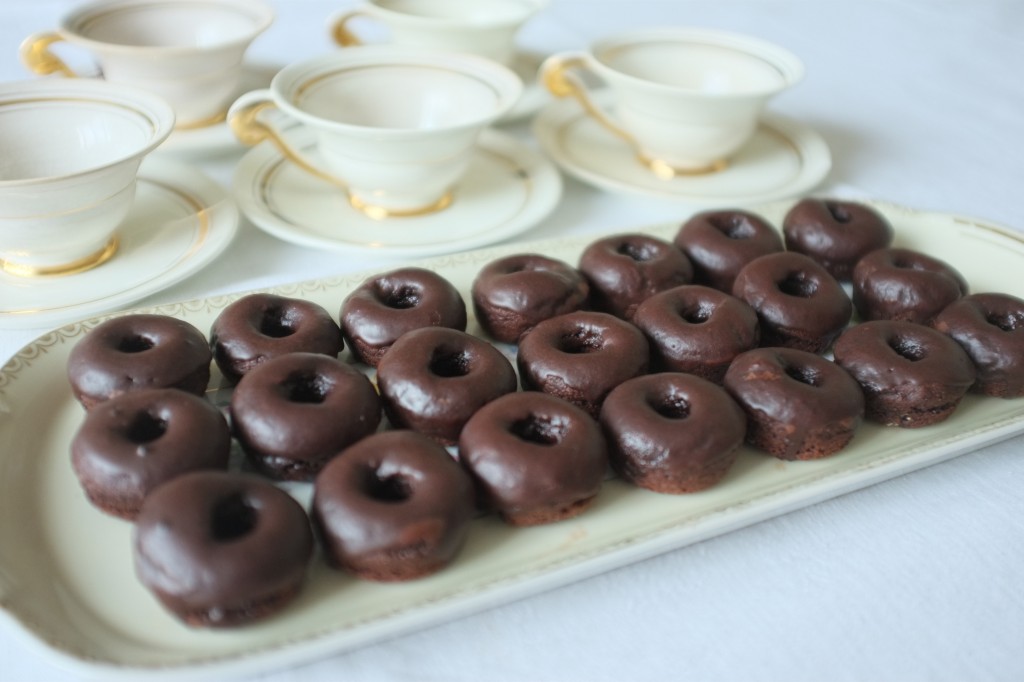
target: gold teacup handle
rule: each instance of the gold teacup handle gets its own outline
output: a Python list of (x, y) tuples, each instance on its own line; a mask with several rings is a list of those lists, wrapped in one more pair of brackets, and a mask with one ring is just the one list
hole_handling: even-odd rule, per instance
[(336, 18), (331, 22), (330, 31), (332, 37), (335, 43), (342, 47), (347, 47), (363, 45), (365, 41), (358, 37), (348, 26), (349, 22), (356, 17), (364, 17), (369, 16), (366, 12), (359, 10), (351, 10), (343, 13)]
[(556, 55), (546, 59), (541, 68), (541, 79), (548, 90), (557, 97), (574, 97), (588, 114), (609, 131), (627, 142), (640, 155), (640, 148), (635, 138), (616, 123), (592, 100), (586, 87), (572, 72), (577, 69), (586, 68), (586, 59), (580, 55), (571, 54), (569, 55)]
[(32, 73), (39, 75), (47, 75), (58, 73), (66, 77), (77, 77), (76, 73), (61, 59), (49, 49), (51, 45), (64, 40), (59, 34), (51, 32), (32, 34), (24, 40), (19, 49), (19, 55), (22, 62)]

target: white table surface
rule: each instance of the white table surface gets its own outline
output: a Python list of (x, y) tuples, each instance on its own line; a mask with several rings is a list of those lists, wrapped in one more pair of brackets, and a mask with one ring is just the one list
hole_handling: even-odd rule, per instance
[[(268, 671), (265, 680), (653, 680), (1024, 680), (1024, 437), (1017, 437), (942, 464), (585, 581), (429, 629), (292, 669)], [(1024, 80), (1024, 4), (1017, 0), (847, 0), (555, 0), (521, 33), (522, 46), (545, 52), (582, 47), (596, 37), (633, 26), (686, 25), (741, 31), (786, 45), (806, 62), (805, 81), (771, 103), (772, 110), (803, 120), (826, 137), (835, 165), (819, 192), (851, 187), (869, 197), (970, 216), (1024, 230)], [(168, 302), (389, 264), (340, 257), (285, 244), (244, 223), (232, 249), (206, 270), (142, 303)], [(681, 205), (609, 194), (567, 178), (564, 199), (552, 216), (521, 239), (619, 230), (686, 217), (692, 210)], [(324, 29), (327, 16), (349, 4), (341, 0), (277, 0), (278, 22), (251, 48), (254, 59), (283, 64), (332, 49)], [(0, 80), (27, 78), (16, 59), (16, 45), (30, 32), (52, 28), (71, 2), (51, 0), (3, 0), (0, 4)], [(74, 680), (8, 629), (0, 632), (0, 680)], [(0, 363), (45, 330), (0, 331)], [(227, 183), (238, 154), (199, 162), (215, 179)], [(530, 141), (528, 124), (509, 129)]]

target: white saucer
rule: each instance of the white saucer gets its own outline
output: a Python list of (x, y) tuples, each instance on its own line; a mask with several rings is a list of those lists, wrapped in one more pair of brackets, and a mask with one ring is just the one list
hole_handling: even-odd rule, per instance
[[(234, 135), (225, 120), (215, 124), (194, 129), (176, 130), (170, 136), (158, 149), (162, 152), (168, 152), (189, 157), (207, 155), (213, 155), (240, 148), (241, 144)], [(237, 92), (238, 96), (252, 90), (268, 87), (274, 75), (281, 69), (280, 65), (253, 63), (245, 63), (243, 67), (242, 78)]]
[[(486, 129), (480, 137), (479, 148), (461, 185), (454, 192), (453, 204), (439, 212), (421, 216), (374, 220), (350, 206), (345, 194), (336, 186), (312, 176), (285, 159), (268, 141), (256, 146), (243, 157), (236, 168), (233, 186), (240, 209), (256, 226), (281, 240), (328, 251), (369, 253), (388, 258), (419, 257), (468, 249), (504, 240), (535, 226), (555, 208), (561, 195), (562, 183), (558, 170), (540, 154), (504, 133)], [(306, 131), (294, 128), (288, 135), (289, 139), (315, 160), (314, 138)]]
[[(575, 100), (563, 99), (547, 104), (534, 121), (533, 130), (542, 147), (566, 172), (587, 183), (606, 190), (680, 201), (699, 206), (764, 203), (805, 193), (823, 180), (831, 167), (831, 153), (822, 137), (801, 122), (775, 115), (765, 115), (751, 141), (732, 158), (724, 170), (703, 175), (678, 177), (666, 180), (657, 177), (637, 160), (632, 148), (624, 141), (610, 133), (584, 112)], [(595, 98), (601, 105), (607, 105), (609, 92), (602, 92)]]
[(173, 285), (207, 265), (229, 245), (238, 227), (239, 214), (236, 206), (224, 189), (190, 165), (157, 157), (148, 157), (141, 166), (135, 201), (128, 217), (118, 230), (119, 247), (114, 256), (101, 266), (78, 274), (63, 276), (27, 278), (0, 272), (0, 328), (52, 327), (74, 320), (117, 309)]
[(546, 56), (542, 54), (524, 50), (518, 51), (509, 67), (523, 80), (523, 91), (519, 100), (508, 113), (499, 120), (499, 124), (510, 123), (518, 121), (533, 115), (552, 98), (539, 79), (538, 75), (540, 67)]

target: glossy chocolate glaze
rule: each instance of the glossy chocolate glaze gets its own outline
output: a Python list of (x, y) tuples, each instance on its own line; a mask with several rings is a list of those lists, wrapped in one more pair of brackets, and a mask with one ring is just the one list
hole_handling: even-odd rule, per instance
[(410, 431), (389, 431), (374, 435), (349, 448), (325, 468), (316, 479), (312, 507), (312, 517), (328, 563), (366, 579), (382, 581), (408, 580), (433, 573), (449, 564), (463, 547), (475, 509), (472, 481), (444, 448), (423, 436)]
[(517, 361), (521, 385), (526, 391), (541, 391), (574, 403), (595, 418), (606, 395), (617, 385), (648, 370), (650, 349), (647, 339), (637, 327), (606, 313), (582, 311), (563, 315), (541, 322), (520, 339)]
[(823, 353), (847, 325), (852, 315), (853, 307), (849, 298), (838, 281), (820, 265), (804, 255), (793, 252), (781, 252), (760, 257), (744, 267), (735, 280), (733, 295), (749, 304), (756, 312), (759, 318), (762, 346), (779, 346), (795, 348), (814, 353)]
[(454, 445), (464, 424), (478, 408), (494, 399), (517, 389), (517, 378), (511, 362), (488, 342), (461, 331), (432, 327), (412, 331), (402, 336), (382, 360), (377, 371), (377, 381), (386, 414), (393, 426), (414, 430), (444, 445)]
[(574, 516), (582, 512), (599, 492), (607, 468), (607, 446), (597, 422), (580, 409), (565, 401), (547, 394), (518, 392), (505, 395), (480, 409), (465, 426), (459, 440), (459, 461), (476, 482), (485, 506), (496, 511), (510, 524), (524, 526), (551, 522)]
[(866, 254), (877, 249), (888, 247), (893, 239), (893, 228), (886, 218), (869, 206), (857, 202), (828, 199), (805, 198), (794, 205), (783, 219), (783, 231), (786, 248), (807, 255), (824, 267), (836, 278), (842, 281), (848, 281), (857, 262)]
[(518, 254), (491, 261), (480, 270), (472, 285), (472, 298), (475, 314), (484, 332), (496, 341), (504, 343), (517, 343), (520, 337), (541, 321), (580, 309), (586, 304), (589, 293), (589, 284), (580, 272), (567, 263), (538, 254)]
[(299, 503), (282, 490), (254, 475), (208, 471), (185, 474), (156, 489), (146, 500), (137, 520), (133, 538), (135, 571), (141, 582), (174, 614), (190, 626), (223, 627), (240, 625), (268, 616), (285, 606), (298, 592), (305, 579), (315, 543), (306, 513)]
[(967, 355), (954, 340), (934, 329), (910, 322), (878, 320), (858, 324), (845, 331), (835, 343), (833, 350), (836, 363), (847, 371), (860, 384), (865, 396), (867, 417), (886, 425), (908, 428), (917, 428), (940, 422), (950, 416), (975, 380), (975, 369)]
[(864, 397), (858, 383), (841, 367), (818, 355), (790, 348), (760, 348), (743, 353), (734, 360), (725, 376), (724, 387), (746, 412), (748, 421), (746, 441), (752, 445), (778, 458), (786, 460), (804, 460), (821, 458), (839, 451), (849, 443), (864, 414)]
[(729, 365), (736, 355), (757, 346), (760, 338), (759, 324), (756, 312), (746, 303), (726, 293), (701, 285), (684, 285), (651, 296), (638, 307), (631, 321), (646, 335), (650, 343), (652, 367), (658, 370), (690, 373), (720, 384)]
[(783, 240), (779, 233), (761, 217), (753, 213), (739, 210), (715, 210), (697, 213), (682, 225), (674, 240), (675, 245), (683, 251), (693, 265), (694, 271), (694, 283), (703, 284), (728, 293), (732, 292), (735, 277), (746, 264), (758, 257), (783, 250)]
[(273, 478), (288, 480), (311, 480), (327, 462), (344, 448), (376, 430), (381, 417), (381, 405), (377, 394), (368, 378), (354, 368), (328, 356), (310, 353), (293, 353), (266, 361), (243, 376), (231, 396), (230, 413), (234, 433), (250, 461), (261, 472)]
[(1004, 398), (1024, 397), (1024, 300), (1011, 295), (998, 293), (980, 293), (963, 297), (943, 309), (933, 320), (933, 326), (939, 331), (950, 336), (966, 351), (977, 371), (977, 377), (972, 391), (986, 395)]
[(324, 308), (310, 301), (262, 293), (246, 295), (230, 304), (215, 319), (210, 332), (210, 343), (216, 364), (228, 381), (235, 382), (252, 368), (268, 359), (293, 352), (311, 352), (336, 357), (343, 348), (342, 334), (338, 325)]
[(886, 248), (869, 253), (856, 264), (852, 278), (854, 304), (859, 315), (864, 321), (879, 319), (900, 320), (926, 324), (945, 307), (968, 292), (968, 286), (962, 275), (951, 266), (943, 261), (913, 250), (901, 248)]
[(88, 332), (71, 351), (68, 362), (68, 377), (75, 397), (88, 409), (98, 403), (123, 393), (149, 388), (176, 388), (198, 395), (203, 395), (209, 382), (212, 354), (204, 334), (188, 322), (171, 317), (153, 314), (130, 314), (107, 320)]
[(600, 421), (608, 440), (610, 461), (617, 473), (626, 481), (657, 492), (675, 494), (693, 492), (708, 488), (724, 477), (735, 460), (745, 435), (746, 419), (744, 412), (722, 388), (694, 375), (671, 372), (641, 376), (627, 381), (615, 388), (606, 399), (601, 410)]
[(230, 429), (221, 411), (204, 398), (175, 389), (147, 389), (123, 394), (99, 404), (90, 410), (74, 436), (71, 445), (71, 462), (79, 481), (91, 502), (105, 512), (130, 520), (135, 518), (144, 498), (158, 485), (186, 472), (203, 469), (227, 469), (231, 440)]
[(345, 341), (357, 360), (376, 367), (393, 343), (405, 332), (424, 327), (445, 327), (465, 331), (467, 323), (466, 305), (458, 291), (447, 279), (432, 271), (416, 267), (406, 267), (393, 270), (367, 279), (344, 300), (340, 312), (341, 327)]
[(693, 277), (693, 268), (686, 256), (673, 244), (649, 235), (637, 233), (626, 233), (600, 239), (589, 244), (580, 257), (578, 268), (590, 284), (590, 307), (629, 320), (640, 303), (655, 293), (689, 283)]

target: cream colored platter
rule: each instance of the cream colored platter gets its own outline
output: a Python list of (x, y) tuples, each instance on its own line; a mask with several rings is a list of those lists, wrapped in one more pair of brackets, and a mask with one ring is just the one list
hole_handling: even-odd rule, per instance
[[(315, 659), (540, 592), (776, 516), (932, 464), (1024, 432), (1024, 401), (969, 396), (950, 420), (930, 428), (906, 431), (864, 424), (849, 447), (831, 458), (813, 462), (781, 462), (745, 448), (727, 478), (711, 490), (683, 496), (658, 495), (609, 480), (592, 508), (574, 520), (528, 529), (514, 529), (487, 515), (474, 521), (467, 547), (453, 565), (434, 576), (405, 584), (372, 584), (331, 571), (315, 556), (306, 589), (290, 608), (262, 623), (227, 631), (190, 630), (166, 613), (132, 575), (130, 524), (103, 515), (88, 505), (71, 471), (67, 447), (84, 414), (72, 398), (64, 377), (69, 350), (100, 318), (58, 328), (21, 349), (0, 371), (0, 554), (0, 619), (20, 631), (50, 660), (77, 673), (106, 679), (151, 676), (203, 678), (250, 675)], [(1001, 291), (1024, 297), (1024, 235), (972, 219), (876, 204), (895, 224), (898, 245), (920, 249), (951, 263), (965, 275), (974, 291)], [(592, 236), (502, 246), (423, 261), (459, 286), (465, 297), (478, 268), (493, 258), (524, 251), (538, 251), (574, 263)], [(333, 312), (368, 272), (278, 287), (276, 293), (314, 300)], [(147, 309), (185, 319), (205, 331), (233, 297), (216, 297)], [(778, 203), (755, 209), (777, 225), (789, 204)], [(670, 239), (678, 226), (665, 224), (642, 229)], [(288, 487), (302, 502), (309, 502), (309, 485)], [(469, 331), (480, 331), (473, 319)]]

